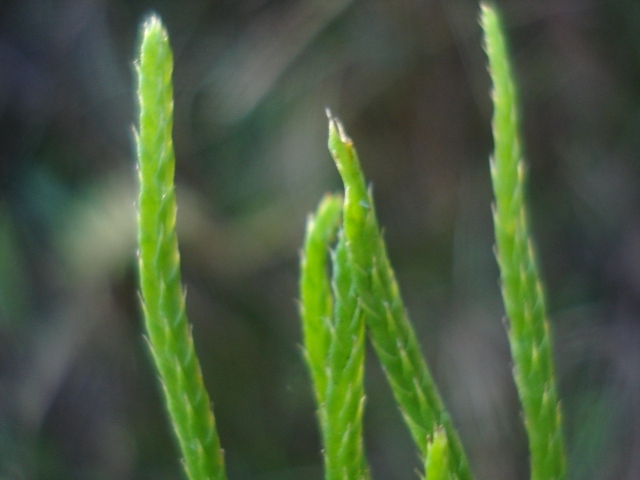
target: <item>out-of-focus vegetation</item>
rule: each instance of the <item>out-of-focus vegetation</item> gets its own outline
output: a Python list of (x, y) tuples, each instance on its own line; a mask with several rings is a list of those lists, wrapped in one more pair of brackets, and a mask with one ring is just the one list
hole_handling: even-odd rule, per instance
[[(296, 312), (297, 263), (306, 216), (323, 192), (340, 184), (326, 149), (325, 106), (339, 114), (358, 143), (361, 160), (371, 179), (390, 254), (411, 315), (479, 479), (526, 478), (526, 438), (518, 426), (518, 401), (512, 381), (492, 247), (488, 155), (491, 148), (489, 84), (477, 21), (476, 1), (227, 1), (139, 2), (74, 0), (57, 4), (27, 0), (0, 4), (0, 476), (11, 478), (175, 478), (181, 473), (142, 334), (135, 273), (135, 163), (131, 130), (135, 117), (133, 61), (140, 18), (152, 8), (162, 16), (171, 34), (175, 60), (175, 138), (182, 265), (197, 346), (223, 440), (230, 479), (322, 478), (312, 393), (299, 349), (300, 330)], [(559, 382), (567, 426), (570, 470), (578, 478), (638, 479), (640, 434), (640, 44), (640, 8), (633, 0), (567, 0), (541, 3), (519, 0), (502, 5), (520, 88), (532, 218), (555, 333)], [(374, 478), (411, 479), (420, 461), (374, 361), (367, 373), (366, 445)]]

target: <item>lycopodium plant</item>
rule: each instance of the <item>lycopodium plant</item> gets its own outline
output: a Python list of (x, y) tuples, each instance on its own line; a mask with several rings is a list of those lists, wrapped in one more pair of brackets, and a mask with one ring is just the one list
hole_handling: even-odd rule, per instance
[(222, 453), (208, 394), (204, 386), (201, 372), (185, 310), (185, 296), (181, 282), (178, 242), (175, 229), (176, 209), (174, 178), (175, 160), (172, 139), (173, 112), (172, 55), (167, 34), (158, 17), (152, 16), (144, 23), (139, 58), (137, 64), (140, 119), (136, 137), (140, 186), (138, 205), (138, 253), (141, 297), (149, 346), (159, 374), (168, 410), (182, 453), (185, 472), (190, 479), (209, 479), (222, 480), (226, 478)]
[[(463, 446), (430, 373), (404, 305), (377, 220), (372, 193), (367, 186), (354, 145), (339, 120), (329, 112), (329, 149), (344, 184), (344, 193), (326, 195), (308, 221), (301, 261), (300, 303), (305, 357), (313, 384), (322, 441), (326, 480), (368, 480), (371, 476), (366, 459), (363, 436), (365, 342), (368, 335), (389, 382), (400, 411), (424, 463), (424, 477), (428, 480), (470, 480), (472, 475)], [(140, 117), (137, 139), (140, 196), (138, 206), (140, 288), (149, 346), (160, 377), (169, 414), (183, 457), (185, 471), (190, 480), (225, 479), (224, 462), (208, 394), (205, 390), (186, 315), (175, 224), (176, 208), (173, 178), (175, 163), (171, 136), (173, 107), (172, 88), (172, 57), (167, 35), (158, 17), (152, 16), (144, 24), (137, 70)], [(555, 384), (550, 330), (527, 220), (524, 195), (525, 166), (520, 145), (517, 98), (500, 19), (492, 7), (482, 5), (481, 20), (492, 83), (494, 152), (490, 164), (495, 199), (494, 212), (497, 260), (499, 265), (508, 336), (513, 357), (515, 381), (521, 400), (529, 444), (532, 480), (565, 480), (565, 462), (559, 401)]]
[(493, 122), (494, 152), (490, 165), (495, 202), (493, 216), (497, 250), (497, 259), (501, 275), (502, 295), (506, 313), (509, 342), (514, 362), (514, 377), (523, 408), (529, 443), (532, 480), (565, 479), (565, 458), (561, 425), (561, 415), (554, 375), (550, 329), (546, 314), (545, 301), (529, 231), (524, 198), (526, 166), (522, 155), (517, 97), (500, 19), (494, 10), (483, 4), (481, 19), (493, 88), (492, 97), (494, 108)]

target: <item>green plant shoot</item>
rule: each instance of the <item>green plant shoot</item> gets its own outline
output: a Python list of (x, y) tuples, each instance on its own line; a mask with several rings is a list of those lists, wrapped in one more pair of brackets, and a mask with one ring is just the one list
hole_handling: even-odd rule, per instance
[(406, 313), (395, 277), (386, 252), (386, 247), (377, 222), (372, 195), (368, 192), (357, 154), (350, 138), (346, 135), (340, 122), (329, 113), (329, 148), (343, 181), (345, 190), (343, 213), (348, 259), (352, 273), (355, 290), (365, 315), (365, 321), (375, 350), (381, 362), (397, 402), (417, 446), (423, 455), (428, 455), (427, 440), (441, 427), (446, 434), (449, 453), (448, 470), (460, 480), (470, 479), (471, 475), (465, 454), (449, 415), (444, 406), (421, 352), (412, 326)]
[(140, 122), (136, 139), (140, 187), (138, 211), (139, 271), (143, 311), (150, 349), (161, 380), (168, 410), (184, 459), (184, 468), (189, 480), (222, 480), (226, 478), (223, 459), (208, 394), (204, 386), (200, 367), (194, 348), (190, 327), (186, 316), (184, 294), (181, 283), (179, 251), (175, 228), (176, 210), (174, 179), (175, 161), (172, 140), (173, 106), (172, 76), (173, 62), (167, 34), (159, 18), (152, 15), (144, 24), (139, 59), (137, 63)]
[(330, 324), (333, 313), (333, 300), (330, 280), (326, 269), (329, 256), (329, 247), (336, 237), (341, 218), (342, 197), (327, 195), (320, 203), (314, 216), (308, 217), (304, 247), (301, 258), (300, 291), (300, 311), (304, 342), (304, 355), (310, 370), (317, 402), (320, 408), (324, 408), (327, 385), (327, 362), (331, 339)]
[(326, 480), (361, 480), (370, 478), (365, 458), (362, 435), (362, 421), (364, 405), (364, 319), (354, 288), (351, 269), (348, 262), (344, 232), (341, 228), (337, 233), (338, 239), (337, 245), (331, 256), (333, 279), (329, 281), (327, 266), (330, 245), (335, 239), (341, 218), (342, 197), (328, 196), (321, 201), (315, 216), (309, 218), (301, 267), (301, 314), (305, 346), (305, 354), (315, 388), (323, 444), (325, 475)]
[(514, 363), (515, 381), (523, 407), (530, 452), (531, 476), (533, 480), (561, 480), (565, 478), (565, 460), (560, 407), (555, 384), (550, 331), (545, 309), (545, 302), (528, 226), (524, 200), (525, 166), (521, 148), (518, 103), (501, 22), (496, 12), (486, 4), (482, 6), (481, 19), (493, 88), (492, 96), (494, 108), (493, 122), (494, 152), (491, 162), (491, 175), (495, 199), (493, 215), (497, 248), (497, 259), (501, 273), (502, 295), (508, 320), (508, 335)]
[[(368, 190), (353, 143), (338, 120), (329, 114), (329, 148), (344, 184), (344, 196), (326, 196), (308, 222), (301, 262), (300, 289), (304, 352), (314, 386), (323, 445), (326, 480), (370, 480), (363, 444), (365, 330), (370, 338), (413, 439), (424, 458), (425, 480), (471, 480), (472, 476), (463, 447), (426, 364), (404, 306), (377, 221), (372, 195)], [(226, 480), (224, 461), (209, 397), (203, 382), (186, 313), (175, 224), (176, 206), (174, 182), (172, 56), (167, 34), (158, 17), (152, 15), (144, 24), (137, 68), (140, 121), (136, 138), (140, 187), (138, 211), (139, 268), (142, 304), (151, 353), (159, 373), (169, 414), (183, 455), (185, 471), (190, 480)], [(494, 153), (490, 166), (495, 199), (494, 220), (497, 249), (516, 385), (522, 402), (529, 443), (532, 480), (565, 480), (566, 470), (560, 408), (555, 382), (549, 325), (526, 215), (524, 197), (525, 168), (519, 137), (517, 100), (500, 19), (494, 10), (483, 4), (481, 18), (492, 81)]]
[(327, 416), (323, 428), (325, 435), (325, 475), (327, 480), (357, 479), (362, 480), (370, 477), (365, 459), (362, 432), (362, 425), (365, 398), (364, 391), (365, 326), (362, 308), (355, 290), (352, 268), (348, 261), (345, 231), (340, 229), (338, 243), (332, 255), (334, 311), (331, 333), (331, 347), (329, 351), (327, 392), (325, 400)]

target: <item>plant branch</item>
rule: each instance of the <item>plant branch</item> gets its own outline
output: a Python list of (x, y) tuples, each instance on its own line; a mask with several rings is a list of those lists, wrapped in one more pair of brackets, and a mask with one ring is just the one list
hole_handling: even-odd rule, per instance
[(159, 373), (169, 414), (184, 457), (184, 468), (190, 480), (222, 480), (226, 478), (223, 458), (208, 395), (203, 383), (202, 376), (185, 310), (185, 296), (181, 285), (180, 264), (177, 235), (175, 230), (176, 210), (174, 179), (175, 160), (172, 141), (173, 105), (172, 71), (173, 67), (172, 55), (167, 34), (158, 17), (152, 16), (144, 23), (139, 58), (137, 65), (140, 118), (137, 146), (140, 192), (138, 210), (139, 269), (142, 303), (150, 349)]
[(519, 116), (516, 91), (510, 66), (501, 21), (495, 10), (484, 3), (482, 7), (481, 19), (493, 88), (492, 96), (494, 107), (493, 123), (494, 153), (491, 163), (491, 175), (495, 199), (493, 215), (497, 248), (497, 259), (501, 274), (502, 294), (508, 321), (508, 335), (514, 363), (514, 377), (524, 411), (526, 429), (528, 433), (532, 480), (563, 480), (566, 475), (564, 445), (561, 427), (561, 413), (555, 383), (552, 353), (552, 342), (543, 293), (528, 224), (524, 198), (525, 180), (525, 167), (520, 140)]

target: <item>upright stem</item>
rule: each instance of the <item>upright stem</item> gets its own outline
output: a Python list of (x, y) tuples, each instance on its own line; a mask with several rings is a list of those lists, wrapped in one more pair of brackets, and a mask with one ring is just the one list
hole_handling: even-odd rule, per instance
[(494, 222), (497, 250), (497, 259), (501, 273), (502, 295), (509, 323), (508, 334), (514, 365), (515, 381), (523, 407), (530, 452), (531, 476), (533, 480), (563, 480), (566, 475), (564, 445), (561, 427), (561, 413), (555, 383), (550, 329), (546, 314), (545, 302), (529, 230), (524, 200), (525, 178), (525, 166), (521, 148), (518, 103), (501, 22), (495, 10), (484, 4), (482, 8), (481, 19), (493, 88), (494, 115), (493, 120), (494, 154), (491, 163), (491, 175), (495, 197)]
[(471, 479), (471, 473), (461, 443), (422, 354), (414, 331), (404, 307), (394, 273), (388, 258), (384, 241), (378, 225), (372, 195), (368, 192), (355, 148), (338, 120), (329, 114), (329, 148), (343, 181), (345, 189), (344, 211), (343, 211), (347, 248), (357, 294), (360, 300), (373, 345), (380, 360), (397, 402), (416, 444), (424, 456), (428, 454), (428, 443), (438, 429), (445, 431), (449, 453), (448, 471), (461, 480)]
[(222, 480), (226, 478), (223, 459), (209, 397), (203, 383), (200, 366), (194, 348), (191, 330), (186, 316), (184, 294), (181, 283), (179, 250), (175, 228), (176, 210), (174, 179), (175, 160), (172, 141), (173, 105), (172, 71), (173, 67), (172, 55), (167, 34), (159, 18), (153, 15), (144, 23), (140, 57), (137, 64), (140, 117), (137, 146), (140, 189), (138, 218), (139, 268), (142, 303), (150, 348), (159, 374), (171, 420), (183, 454), (185, 471), (190, 480)]

